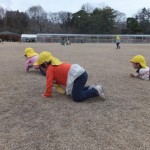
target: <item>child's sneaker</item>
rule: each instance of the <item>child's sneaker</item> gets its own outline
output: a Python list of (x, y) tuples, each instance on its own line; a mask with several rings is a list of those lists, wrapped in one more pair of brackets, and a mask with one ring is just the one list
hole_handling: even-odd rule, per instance
[(99, 95), (103, 101), (106, 100), (106, 96), (105, 96), (103, 87), (99, 84), (100, 85), (95, 86), (95, 88), (98, 92)]
[(88, 89), (91, 89), (97, 87), (94, 85), (90, 85)]

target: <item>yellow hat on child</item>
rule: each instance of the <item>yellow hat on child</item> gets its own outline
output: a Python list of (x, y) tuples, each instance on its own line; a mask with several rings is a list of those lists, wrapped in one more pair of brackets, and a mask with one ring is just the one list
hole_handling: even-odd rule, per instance
[(139, 63), (140, 64), (142, 68), (146, 68), (147, 66), (146, 61), (144, 56), (140, 55), (137, 55), (135, 56), (129, 61), (135, 63)]
[(46, 62), (51, 62), (51, 65), (59, 65), (63, 63), (64, 62), (62, 62), (51, 54), (50, 52), (44, 51), (40, 53), (38, 57), (37, 62), (34, 63), (34, 65), (40, 65)]
[(116, 40), (120, 40), (120, 36), (118, 35), (116, 35)]
[(29, 47), (30, 48), (26, 48), (25, 50), (25, 54), (27, 57), (27, 58), (31, 57), (36, 56), (39, 54), (35, 52), (34, 49)]

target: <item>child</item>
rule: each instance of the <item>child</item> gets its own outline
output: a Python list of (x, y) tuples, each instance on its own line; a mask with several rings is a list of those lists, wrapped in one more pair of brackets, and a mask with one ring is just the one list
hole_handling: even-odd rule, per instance
[(66, 43), (66, 45), (71, 45), (71, 43), (69, 39), (69, 37)]
[(131, 62), (134, 69), (137, 69), (136, 73), (134, 74), (131, 73), (130, 76), (136, 78), (140, 78), (145, 80), (149, 80), (150, 78), (150, 68), (147, 66), (146, 61), (144, 56), (140, 55), (137, 55), (133, 57), (130, 61)]
[(61, 43), (61, 45), (65, 45), (65, 40), (66, 39), (62, 38)]
[(25, 66), (25, 71), (28, 72), (30, 68), (34, 67), (34, 68), (38, 70), (39, 69), (41, 73), (41, 74), (45, 76), (46, 74), (44, 68), (37, 66), (33, 66), (33, 64), (37, 61), (38, 57), (38, 53), (35, 52), (33, 48), (26, 48), (25, 51), (25, 55), (24, 56), (26, 57)]
[(89, 98), (93, 98), (99, 96), (100, 96), (102, 100), (105, 100), (105, 97), (103, 89), (101, 85), (93, 86), (85, 86), (85, 85), (87, 81), (88, 75), (84, 68), (77, 64), (64, 63), (59, 60), (53, 56), (52, 55), (52, 54), (46, 51), (45, 51), (41, 53), (40, 52), (37, 62), (34, 64), (44, 67), (46, 70), (46, 89), (44, 94), (42, 95), (45, 97), (51, 97), (52, 95), (52, 87), (53, 83), (63, 86), (67, 89), (65, 89), (67, 95), (72, 95), (73, 100), (76, 102), (80, 102), (85, 100)]
[(118, 34), (116, 37), (116, 44), (117, 48), (115, 49), (120, 49), (120, 36)]

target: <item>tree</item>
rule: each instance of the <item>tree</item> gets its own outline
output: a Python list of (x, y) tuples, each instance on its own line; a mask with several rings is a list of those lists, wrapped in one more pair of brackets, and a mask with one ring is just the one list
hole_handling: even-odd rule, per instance
[(117, 34), (121, 34), (124, 29), (125, 31), (126, 27), (126, 15), (124, 13), (117, 11), (115, 11), (116, 15), (116, 19), (115, 28), (115, 33)]
[[(39, 32), (38, 31), (42, 33), (44, 30), (45, 25), (46, 27), (45, 23), (47, 20), (47, 14), (41, 6), (34, 6), (30, 8), (26, 11), (32, 22), (31, 21), (31, 26), (35, 27), (34, 28), (33, 28), (35, 32)], [(40, 30), (36, 30), (35, 28), (36, 25), (39, 29)]]
[(137, 34), (142, 33), (142, 31), (136, 18), (127, 18), (127, 32), (130, 34), (136, 34), (139, 33)]
[(71, 21), (72, 17), (72, 13), (63, 11), (56, 13), (49, 13), (49, 19), (48, 17), (49, 21), (53, 24), (53, 29), (57, 30), (57, 32), (66, 33), (72, 33), (72, 23)]
[(81, 10), (73, 14), (72, 15), (72, 20), (71, 20), (74, 30), (75, 33), (81, 33), (79, 34), (84, 33), (90, 33), (90, 28), (89, 30), (90, 24), (90, 17), (89, 12), (88, 14), (85, 10)]
[(136, 16), (137, 19), (142, 30), (144, 34), (150, 34), (150, 9), (143, 8)]
[(5, 9), (4, 11), (3, 7), (0, 6), (0, 29), (2, 32), (3, 28), (3, 18), (5, 15)]
[(4, 8), (0, 6), (0, 19), (1, 19), (5, 16), (5, 12)]
[(92, 22), (91, 27), (92, 25), (91, 29), (94, 30), (91, 32), (95, 33), (104, 34), (110, 33), (109, 34), (114, 32), (115, 26), (115, 20), (117, 15), (115, 14), (115, 10), (114, 10), (109, 7), (104, 7), (106, 8), (100, 9), (98, 8), (94, 9), (93, 13), (91, 15), (91, 24)]
[(61, 29), (60, 24), (59, 14), (57, 13), (50, 13), (52, 12), (48, 13), (49, 29), (51, 33), (61, 33)]
[(63, 33), (67, 33), (71, 32), (71, 24), (72, 14), (70, 12), (66, 12), (62, 11), (58, 13), (59, 19), (59, 24), (61, 28)]
[(18, 33), (20, 33), (20, 34), (25, 32), (27, 30), (29, 19), (27, 15), (28, 14), (22, 13), (24, 12), (14, 11), (7, 11), (5, 15), (5, 17), (3, 17), (3, 29), (6, 30)]

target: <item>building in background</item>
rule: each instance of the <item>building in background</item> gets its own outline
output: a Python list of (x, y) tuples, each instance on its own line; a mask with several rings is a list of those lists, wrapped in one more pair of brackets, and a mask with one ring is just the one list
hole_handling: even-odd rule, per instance
[(37, 42), (37, 35), (35, 34), (22, 34), (21, 37), (21, 42)]

